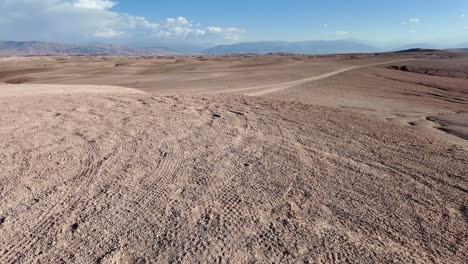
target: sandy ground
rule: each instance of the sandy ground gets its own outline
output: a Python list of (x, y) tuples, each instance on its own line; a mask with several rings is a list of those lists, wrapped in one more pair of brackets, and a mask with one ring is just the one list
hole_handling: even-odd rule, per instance
[[(468, 153), (463, 147), (466, 118), (466, 89), (451, 77), (428, 76), (388, 69), (380, 63), (403, 59), (390, 56), (385, 58), (344, 58), (340, 57), (300, 58), (217, 58), (213, 59), (187, 58), (180, 69), (166, 58), (151, 59), (115, 58), (26, 58), (0, 62), (0, 82), (25, 84), (0, 84), (0, 263), (142, 263), (146, 262), (219, 263), (298, 263), (463, 263), (468, 257)], [(125, 89), (125, 76), (110, 73), (126, 61), (133, 65), (126, 70), (130, 79), (147, 78), (147, 85), (155, 88)], [(166, 82), (172, 83), (175, 95), (167, 96), (169, 89), (159, 86)], [(427, 122), (446, 131), (424, 128)], [(442, 136), (456, 133), (458, 141)], [(241, 94), (263, 92), (255, 98)], [(431, 78), (437, 78), (437, 85), (430, 87)], [(192, 81), (195, 88), (187, 88)]]
[[(460, 115), (459, 119), (465, 119), (464, 115), (468, 110), (468, 79), (462, 77), (468, 74), (468, 53), (430, 52), (428, 53), (403, 53), (314, 56), (245, 56), (223, 57), (32, 57), (0, 58), (0, 83), (59, 84), (102, 85), (135, 88), (145, 92), (160, 95), (168, 95), (197, 96), (203, 94), (234, 94), (266, 97), (277, 100), (294, 101), (310, 104), (336, 107), (368, 114), (403, 125), (411, 126), (415, 129), (430, 131), (440, 138), (468, 149), (468, 141), (462, 138), (468, 126), (463, 125), (456, 127), (450, 123), (434, 122), (433, 116), (446, 115)], [(389, 69), (396, 66), (400, 68), (404, 66), (416, 72), (407, 72)]]
[(468, 112), (461, 112), (454, 114), (442, 114), (437, 116), (433, 116), (427, 117), (427, 119), (436, 123), (440, 125), (439, 128), (440, 129), (466, 140), (468, 140)]
[(24, 83), (109, 85), (136, 88), (143, 91), (160, 95), (191, 94), (197, 95), (203, 93), (226, 91), (242, 88), (269, 85), (307, 79), (315, 76), (345, 69), (351, 67), (404, 59), (414, 59), (414, 57), (404, 58), (388, 56), (367, 56), (350, 58), (346, 56), (316, 57), (292, 56), (241, 56), (237, 57), (184, 57), (171, 59), (167, 58), (81, 57), (67, 57), (23, 58), (12, 61), (5, 58), (3, 63), (0, 59), (0, 81), (13, 84)]
[[(308, 82), (272, 92), (263, 90), (251, 95), (261, 95), (272, 99), (299, 102), (340, 108), (371, 115), (401, 125), (410, 126), (414, 129), (428, 131), (441, 139), (463, 147), (468, 150), (467, 132), (468, 128), (468, 79), (433, 76), (392, 70), (384, 68), (395, 63), (389, 63), (375, 67), (362, 67), (341, 73), (330, 78), (324, 78), (312, 82)], [(468, 60), (422, 60), (408, 60), (397, 64), (422, 65), (435, 65), (440, 68), (450, 68), (456, 66), (463, 69), (460, 65), (462, 61), (468, 66)], [(450, 122), (442, 122), (442, 117), (450, 116)]]
[(13, 97), (21, 98), (27, 96), (38, 96), (36, 97), (47, 95), (64, 95), (87, 94), (94, 94), (98, 95), (103, 94), (125, 94), (123, 95), (132, 94), (145, 94), (141, 91), (136, 89), (122, 87), (101, 85), (75, 85), (41, 84), (18, 84), (14, 85), (8, 84), (0, 84), (0, 97), (12, 98)]

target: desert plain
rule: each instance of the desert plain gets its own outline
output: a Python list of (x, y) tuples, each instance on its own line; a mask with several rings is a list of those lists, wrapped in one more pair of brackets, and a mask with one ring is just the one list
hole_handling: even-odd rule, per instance
[(317, 56), (277, 55), (154, 57), (84, 56), (0, 57), (0, 263), (412, 263), (467, 263), (468, 250), (468, 53), (457, 51), (433, 51), (416, 50), (406, 52)]

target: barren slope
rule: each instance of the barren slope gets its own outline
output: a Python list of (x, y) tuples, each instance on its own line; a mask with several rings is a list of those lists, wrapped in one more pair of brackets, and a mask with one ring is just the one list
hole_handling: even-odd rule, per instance
[(277, 85), (279, 83), (292, 82), (305, 79), (350, 67), (390, 61), (401, 60), (402, 58), (363, 55), (362, 57), (340, 56), (319, 57), (297, 56), (246, 56), (224, 57), (120, 57), (46, 57), (5, 59), (0, 61), (0, 82), (13, 83), (77, 84), (110, 85), (130, 87), (157, 94), (171, 95), (178, 94), (200, 94), (206, 92), (217, 92), (248, 87)]
[[(209, 93), (225, 93), (251, 95), (350, 109), (378, 116), (396, 123), (431, 132), (448, 141), (468, 148), (468, 142), (463, 138), (468, 127), (464, 125), (454, 125), (449, 122), (433, 122), (431, 117), (450, 114), (464, 122), (468, 106), (468, 79), (458, 78), (467, 73), (467, 60), (468, 53), (440, 51), (376, 54), (362, 54), (318, 56), (246, 56), (214, 57), (127, 57), (123, 56), (111, 57), (54, 57), (0, 58), (0, 82), (13, 83), (42, 83), (96, 85), (112, 85), (130, 87), (159, 95), (197, 95)], [(407, 66), (414, 72), (386, 69), (392, 66), (400, 68)]]
[[(313, 82), (304, 83), (271, 92), (264, 93), (260, 90), (257, 94), (271, 98), (288, 101), (298, 101), (303, 103), (337, 107), (373, 115), (400, 125), (411, 126), (417, 129), (431, 132), (448, 141), (463, 146), (468, 150), (468, 141), (463, 138), (468, 128), (466, 116), (468, 109), (468, 80), (464, 79), (436, 76), (388, 69), (383, 66), (377, 67), (365, 67), (359, 68)], [(460, 65), (460, 60), (413, 60), (399, 63), (410, 64), (414, 67), (418, 65), (437, 65), (441, 68), (448, 68)], [(432, 122), (433, 117), (445, 115), (451, 115), (453, 119), (460, 120), (456, 124), (452, 122)], [(448, 131), (455, 136), (439, 131)]]
[(468, 227), (468, 153), (438, 140), (430, 135), (343, 110), (245, 97), (165, 97), (145, 95), (76, 94), (11, 97), (0, 97), (0, 243), (0, 262), (97, 263), (158, 261), (163, 262), (262, 262), (291, 262), (308, 261), (322, 263), (354, 262), (358, 263), (409, 262), (461, 263), (468, 258), (466, 239)]

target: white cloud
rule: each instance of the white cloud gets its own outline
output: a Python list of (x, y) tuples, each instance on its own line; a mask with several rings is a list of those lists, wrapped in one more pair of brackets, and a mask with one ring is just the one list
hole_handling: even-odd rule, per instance
[(99, 30), (95, 32), (94, 36), (98, 38), (110, 39), (113, 38), (119, 37), (125, 35), (125, 32), (112, 30), (113, 29), (109, 29), (105, 30)]
[(207, 30), (210, 32), (215, 32), (217, 33), (222, 32), (223, 29), (220, 27), (210, 26), (212, 27), (208, 27)]
[(343, 31), (336, 31), (335, 34), (335, 36), (339, 37), (343, 37), (349, 34), (349, 32)]
[(74, 4), (74, 6), (79, 8), (98, 9), (102, 10), (105, 9), (109, 9), (116, 5), (116, 3), (111, 1), (105, 0), (77, 0)]
[(162, 21), (152, 21), (140, 16), (134, 16), (113, 11), (112, 9), (118, 2), (107, 0), (0, 0), (0, 39), (11, 40), (34, 40), (72, 42), (88, 42), (100, 40), (128, 42), (135, 43), (139, 42), (152, 43), (170, 42), (185, 43), (217, 43), (238, 40), (245, 31), (234, 27), (209, 26), (203, 27), (198, 24), (194, 24), (185, 17), (168, 18)]
[(415, 25), (421, 22), (422, 21), (418, 18), (411, 18), (409, 19), (408, 19), (402, 22), (401, 24), (404, 25)]
[(212, 32), (209, 30), (210, 33), (217, 34), (223, 34), (225, 40), (232, 41), (238, 41), (243, 33), (245, 33), (245, 30), (238, 28), (232, 27), (228, 28), (224, 28), (210, 27), (213, 28), (211, 29), (216, 28), (216, 32)]

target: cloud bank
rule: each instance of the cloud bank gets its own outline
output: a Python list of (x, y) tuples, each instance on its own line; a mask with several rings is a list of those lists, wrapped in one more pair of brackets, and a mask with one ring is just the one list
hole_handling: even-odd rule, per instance
[(402, 22), (403, 25), (414, 25), (419, 23), (420, 22), (422, 21), (418, 18), (411, 18), (407, 20)]
[(204, 27), (194, 24), (184, 17), (168, 18), (162, 21), (150, 21), (144, 17), (130, 15), (113, 11), (112, 8), (119, 3), (108, 0), (0, 0), (0, 40), (40, 40), (45, 41), (82, 42), (135, 43), (139, 41), (143, 43), (161, 43), (182, 42), (188, 44), (213, 43), (225, 43), (239, 40), (245, 30), (234, 27), (208, 26)]

